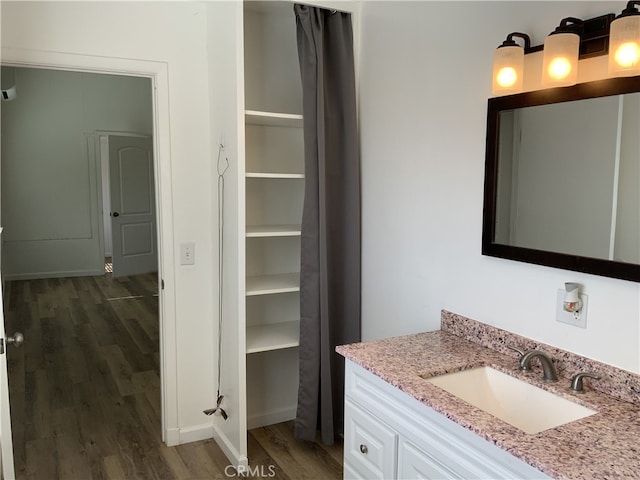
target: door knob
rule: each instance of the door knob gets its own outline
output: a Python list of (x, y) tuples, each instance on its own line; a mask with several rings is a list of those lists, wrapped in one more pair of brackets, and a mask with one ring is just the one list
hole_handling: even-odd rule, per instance
[(120, 215), (119, 212), (113, 212), (112, 215), (114, 217), (118, 217)]
[(20, 347), (24, 342), (24, 336), (21, 332), (17, 332), (12, 336), (8, 336), (6, 339), (7, 344), (12, 344), (16, 346), (16, 347)]

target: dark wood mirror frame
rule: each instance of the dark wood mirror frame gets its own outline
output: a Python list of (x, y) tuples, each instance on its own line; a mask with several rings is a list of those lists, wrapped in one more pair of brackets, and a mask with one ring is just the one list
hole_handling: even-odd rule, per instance
[(640, 91), (640, 76), (622, 77), (579, 84), (574, 86), (548, 89), (488, 99), (484, 199), (482, 245), (482, 254), (490, 256), (581, 272), (640, 282), (640, 264), (634, 264), (519, 247), (494, 243), (496, 216), (499, 144), (499, 112), (525, 107), (637, 92)]

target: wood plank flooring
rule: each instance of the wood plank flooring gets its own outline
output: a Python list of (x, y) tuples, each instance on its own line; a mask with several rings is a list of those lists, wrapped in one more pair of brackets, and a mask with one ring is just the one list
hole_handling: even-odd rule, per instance
[[(168, 448), (161, 442), (160, 421), (159, 344), (157, 283), (156, 274), (114, 279), (108, 274), (100, 277), (65, 278), (6, 282), (5, 302), (6, 332), (22, 331), (25, 336), (24, 347), (8, 349), (9, 380), (15, 462), (17, 478), (30, 480), (157, 479), (223, 479), (235, 476), (224, 454), (211, 439)], [(294, 441), (292, 421), (249, 431), (248, 448), (253, 478), (300, 479), (342, 479), (342, 445), (326, 446), (319, 443)]]

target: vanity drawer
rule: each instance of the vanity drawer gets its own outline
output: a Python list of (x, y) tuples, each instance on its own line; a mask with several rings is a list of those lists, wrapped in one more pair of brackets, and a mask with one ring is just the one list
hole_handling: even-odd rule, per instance
[(411, 442), (405, 439), (401, 439), (398, 450), (398, 478), (404, 480), (433, 479), (457, 479), (461, 477), (454, 472), (435, 458), (419, 448)]
[(344, 462), (350, 469), (349, 475), (355, 475), (355, 478), (372, 479), (390, 479), (395, 478), (395, 474), (397, 451), (397, 433), (350, 401), (346, 399), (345, 406), (345, 415)]

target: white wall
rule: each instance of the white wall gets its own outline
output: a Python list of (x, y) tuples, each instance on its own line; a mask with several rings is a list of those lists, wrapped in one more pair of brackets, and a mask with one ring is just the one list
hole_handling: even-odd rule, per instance
[(99, 274), (104, 271), (104, 257), (100, 219), (100, 161), (93, 133), (99, 130), (130, 131), (152, 134), (152, 100), (150, 79), (31, 68), (11, 68), (11, 83), (19, 92), (16, 99), (2, 104), (3, 139), (2, 146), (3, 221), (5, 229), (4, 250), (6, 258), (3, 273), (7, 279), (66, 277)]
[[(175, 314), (177, 330), (167, 342), (174, 345), (178, 361), (176, 370), (169, 372), (178, 389), (168, 393), (176, 397), (177, 409), (169, 412), (170, 422), (167, 426), (175, 439), (212, 421), (201, 412), (213, 405), (214, 360), (213, 349), (213, 255), (216, 250), (212, 234), (213, 198), (209, 121), (209, 97), (206, 17), (204, 4), (192, 2), (2, 2), (2, 47), (160, 62), (167, 64), (169, 89), (170, 139), (159, 139), (170, 144), (172, 205), (165, 206), (171, 211), (174, 228), (173, 240), (177, 249), (182, 242), (195, 242), (195, 265), (182, 267), (175, 263), (175, 282), (169, 282), (165, 287), (175, 293)], [(179, 255), (169, 250), (165, 253), (168, 262), (178, 262)]]
[[(621, 2), (364, 2), (363, 3), (360, 75), (360, 118), (362, 145), (363, 231), (363, 335), (365, 340), (422, 331), (438, 329), (441, 308), (633, 371), (640, 371), (640, 288), (636, 283), (481, 256), (481, 245), (486, 113), (487, 98), (491, 96), (491, 75), (493, 51), (511, 31), (529, 32), (535, 46), (566, 16), (588, 18), (624, 8)], [(555, 293), (567, 280), (582, 283), (590, 301), (586, 330), (555, 322)]]

